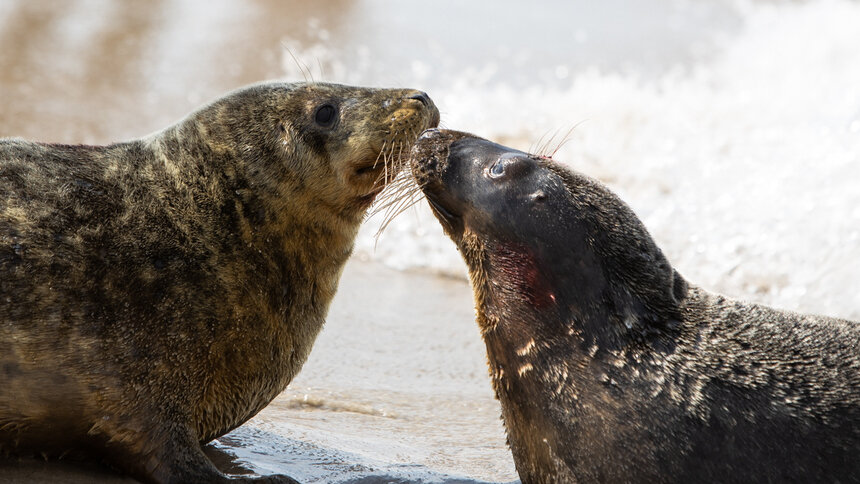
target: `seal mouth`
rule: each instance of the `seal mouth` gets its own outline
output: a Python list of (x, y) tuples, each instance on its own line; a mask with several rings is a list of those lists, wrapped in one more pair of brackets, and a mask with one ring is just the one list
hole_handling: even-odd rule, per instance
[(427, 199), (431, 209), (449, 234), (459, 234), (463, 232), (464, 226), (462, 216), (454, 213), (443, 205), (444, 204), (437, 200), (433, 196), (428, 194)]
[(383, 191), (384, 185), (374, 189), (369, 193), (365, 195), (361, 196), (356, 199), (356, 202), (360, 209), (364, 209), (368, 208), (372, 204), (379, 193)]
[(394, 181), (407, 164), (406, 156), (394, 156), (390, 157), (380, 158), (374, 161), (360, 163), (354, 166), (351, 177), (353, 185), (360, 188), (367, 196), (374, 197), (384, 190), (390, 183)]
[[(384, 172), (387, 164), (382, 160), (372, 162), (368, 163), (359, 165), (354, 168), (353, 176), (358, 177), (366, 177), (369, 175), (378, 175)], [(398, 167), (393, 167), (398, 170), (400, 169), (399, 165)], [(388, 163), (390, 169), (391, 168), (390, 163)]]

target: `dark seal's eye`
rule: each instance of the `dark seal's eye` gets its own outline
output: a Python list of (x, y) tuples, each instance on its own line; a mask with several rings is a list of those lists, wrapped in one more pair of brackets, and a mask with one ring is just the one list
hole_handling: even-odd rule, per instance
[(504, 160), (499, 160), (490, 167), (488, 171), (488, 175), (492, 178), (497, 178), (503, 176), (505, 172), (505, 165)]
[(336, 119), (336, 109), (333, 105), (329, 104), (324, 104), (317, 109), (314, 118), (315, 122), (319, 125), (323, 127), (331, 127), (334, 123)]
[(529, 159), (518, 153), (506, 153), (499, 157), (499, 159), (489, 166), (484, 169), (484, 173), (488, 178), (500, 181), (514, 179), (524, 175), (529, 170), (531, 163)]

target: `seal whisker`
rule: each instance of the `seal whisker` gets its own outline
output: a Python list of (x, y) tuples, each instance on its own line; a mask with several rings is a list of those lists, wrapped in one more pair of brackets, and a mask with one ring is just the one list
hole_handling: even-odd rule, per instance
[(406, 174), (402, 171), (393, 181), (389, 183), (385, 190), (380, 195), (377, 199), (376, 206), (370, 215), (374, 215), (382, 211), (396, 203), (404, 196), (408, 195), (409, 192), (417, 192), (419, 189), (412, 179), (411, 175)]
[(282, 47), (286, 50), (293, 60), (296, 65), (299, 69), (306, 83), (307, 82), (313, 82), (311, 77), (311, 81), (308, 80), (309, 74), (309, 70), (305, 64), (299, 61), (299, 60), (294, 54), (292, 50), (286, 44), (286, 42), (282, 42)]
[[(383, 182), (388, 179), (388, 170), (392, 163), (390, 156), (385, 158), (384, 163), (382, 177)], [(392, 142), (392, 152), (393, 154), (394, 145)]]
[(552, 159), (562, 147), (566, 144), (572, 139), (571, 136), (574, 130), (584, 123), (587, 120), (581, 120), (569, 128), (565, 135), (558, 144), (552, 152), (548, 157), (548, 158)]
[[(389, 179), (389, 172), (394, 173), (395, 172), (399, 173), (399, 169), (402, 165), (402, 141), (398, 141), (397, 147), (392, 145), (390, 156), (386, 163), (384, 175), (384, 180), (387, 182)], [(406, 131), (401, 131), (400, 134), (406, 134)], [(399, 152), (395, 155), (395, 149)]]
[(403, 186), (399, 188), (397, 192), (392, 195), (390, 200), (388, 200), (382, 208), (386, 209), (387, 211), (391, 211), (393, 207), (395, 207), (404, 202), (404, 200), (410, 200), (421, 190), (416, 187)]
[(545, 157), (545, 155), (548, 151), (549, 146), (551, 146), (554, 141), (559, 134), (562, 128), (556, 128), (553, 132), (552, 136), (549, 137), (538, 149), (536, 154), (540, 156)]
[(407, 198), (403, 199), (396, 210), (387, 211), (380, 226), (375, 235), (377, 241), (384, 231), (397, 217), (420, 202), (424, 198), (423, 194), (416, 196), (416, 192), (410, 192)]
[(550, 132), (551, 131), (547, 130), (534, 142), (530, 145), (528, 152), (531, 153), (537, 154), (541, 145), (542, 145), (543, 141), (545, 138)]
[[(402, 153), (403, 149), (403, 145), (402, 140), (398, 145), (398, 149), (397, 156), (392, 159), (392, 169), (399, 169), (403, 164), (403, 157)], [(386, 180), (388, 179), (388, 175), (386, 172)]]
[(416, 200), (415, 194), (420, 193), (420, 187), (414, 182), (414, 178), (406, 172), (401, 171), (387, 187), (381, 199), (382, 203), (375, 208), (371, 215), (384, 212), (383, 221), (380, 229), (377, 234), (377, 237), (392, 220), (410, 206), (420, 201), (420, 197)]
[(316, 57), (317, 64), (319, 69), (319, 74), (321, 78), (321, 79), (325, 79), (326, 76), (325, 75), (323, 66), (319, 57)]
[(387, 144), (386, 149), (381, 153), (383, 154), (382, 159), (385, 170), (391, 162), (391, 156), (395, 146), (394, 140), (399, 136), (400, 132), (397, 130), (392, 138), (393, 138), (391, 142)]
[(378, 176), (374, 182), (375, 186), (385, 182), (385, 180), (387, 177), (387, 173), (390, 162), (389, 158), (390, 158), (389, 152), (393, 146), (393, 142), (387, 146), (385, 150), (381, 152), (382, 156), (382, 164), (383, 172)]
[(376, 169), (380, 160), (384, 160), (384, 155), (387, 145), (387, 140), (383, 140), (382, 146), (380, 148), (376, 158), (371, 168)]
[(387, 209), (384, 215), (383, 220), (379, 229), (377, 232), (377, 237), (387, 227), (397, 214), (401, 213), (402, 209), (410, 205), (411, 201), (407, 199), (400, 199), (397, 204), (392, 206)]

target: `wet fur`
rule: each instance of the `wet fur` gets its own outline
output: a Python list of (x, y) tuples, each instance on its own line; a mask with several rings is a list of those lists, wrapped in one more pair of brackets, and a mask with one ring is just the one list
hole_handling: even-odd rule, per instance
[[(54, 145), (17, 140), (0, 140), (0, 450), (17, 454), (32, 452), (54, 455), (81, 449), (105, 457), (111, 464), (147, 482), (215, 482), (225, 479), (201, 452), (199, 445), (234, 429), (265, 407), (299, 372), (322, 325), (368, 203), (384, 181), (380, 169), (358, 178), (354, 169), (377, 162), (384, 146), (409, 141), (422, 129), (439, 120), (435, 107), (408, 100), (417, 91), (364, 89), (333, 85), (272, 83), (242, 89), (203, 108), (176, 125), (141, 140), (101, 147)], [(313, 109), (325, 101), (337, 104), (341, 118), (331, 130), (313, 123)], [(387, 170), (396, 171), (395, 160), (386, 154)], [(288, 477), (273, 476), (272, 481), (292, 482)]]
[(459, 212), (459, 220), (446, 220), (444, 212), (435, 211), (468, 264), (494, 389), (500, 402), (516, 466), (524, 483), (579, 482), (859, 482), (860, 474), (860, 325), (852, 321), (787, 312), (715, 295), (688, 283), (674, 270), (631, 209), (597, 181), (565, 169), (548, 159), (532, 159), (540, 178), (521, 181), (516, 188), (526, 194), (541, 189), (547, 200), (525, 205), (534, 223), (522, 216), (514, 205), (524, 198), (495, 200), (519, 223), (510, 226), (478, 201), (482, 181), (470, 180), (471, 202), (452, 200), (444, 179), (451, 142), (470, 135), (432, 132), (419, 140), (413, 153), (413, 171), (431, 203), (447, 204), (448, 214)]

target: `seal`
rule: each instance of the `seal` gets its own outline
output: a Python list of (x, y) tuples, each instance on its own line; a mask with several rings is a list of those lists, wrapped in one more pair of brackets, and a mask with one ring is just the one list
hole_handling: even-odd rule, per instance
[[(230, 431), (256, 414), (287, 386), (305, 362), (323, 322), (366, 209), (403, 164), (399, 157), (424, 129), (438, 125), (439, 112), (425, 92), (405, 89), (374, 89), (317, 83), (265, 83), (240, 89), (200, 109), (173, 126), (142, 139), (105, 146), (73, 146), (0, 139), (0, 446), (4, 453), (56, 455), (71, 450), (93, 454), (142, 481), (160, 483), (221, 482), (229, 480), (205, 456), (200, 445)], [(269, 476), (266, 482), (295, 482), (285, 476)]]
[(686, 281), (671, 265), (631, 209), (599, 182), (563, 167), (552, 160), (511, 149), (463, 132), (429, 130), (419, 138), (412, 150), (411, 170), (437, 218), (467, 263), (476, 304), (477, 321), (487, 348), (489, 369), (518, 473), (524, 483), (598, 482), (859, 482), (860, 474), (860, 324), (846, 320), (788, 312), (712, 294)]

